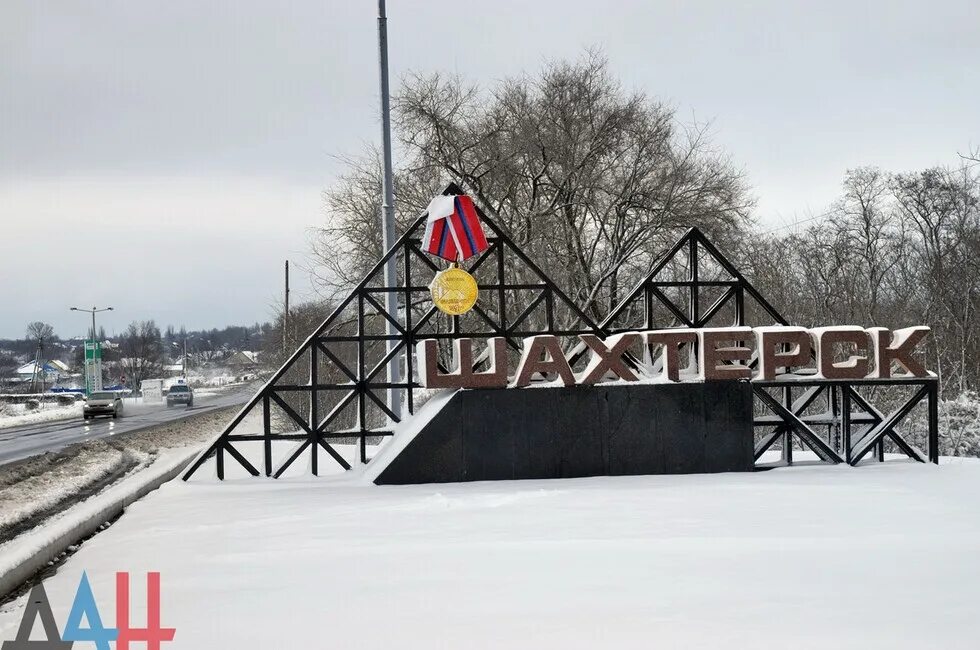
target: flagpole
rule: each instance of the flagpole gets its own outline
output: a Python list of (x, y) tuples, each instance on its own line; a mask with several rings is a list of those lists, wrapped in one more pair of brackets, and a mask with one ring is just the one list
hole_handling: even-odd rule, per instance
[[(386, 12), (385, 0), (378, 0), (378, 22), (380, 83), (383, 153), (383, 182), (382, 231), (384, 242), (384, 251), (389, 251), (394, 244), (396, 235), (395, 230), (390, 115)], [(397, 261), (393, 255), (385, 264), (385, 285), (388, 290), (385, 297), (385, 309), (393, 319), (399, 320), (397, 292), (391, 290), (397, 288)], [(389, 409), (400, 418), (402, 409), (401, 388), (389, 388), (387, 392)], [(387, 365), (387, 380), (389, 384), (400, 383), (400, 355), (395, 355)], [(397, 345), (395, 338), (399, 334), (393, 324), (385, 318), (387, 341), (386, 349), (389, 354)]]

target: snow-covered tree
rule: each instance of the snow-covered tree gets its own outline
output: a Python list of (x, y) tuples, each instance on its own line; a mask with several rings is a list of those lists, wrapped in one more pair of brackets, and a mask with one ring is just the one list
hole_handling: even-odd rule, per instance
[(944, 446), (943, 453), (956, 456), (980, 456), (980, 395), (975, 391), (965, 391), (952, 400), (945, 400), (940, 403), (941, 424)]

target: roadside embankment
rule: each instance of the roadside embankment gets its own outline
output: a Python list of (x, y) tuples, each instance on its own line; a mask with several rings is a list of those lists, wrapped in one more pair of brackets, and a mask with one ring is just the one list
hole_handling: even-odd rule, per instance
[(130, 433), (69, 446), (55, 453), (47, 453), (0, 467), (0, 599), (24, 587), (31, 578), (64, 555), (71, 547), (99, 530), (107, 522), (117, 517), (128, 505), (177, 475), (199, 451), (202, 445), (216, 435), (237, 406), (209, 412)]

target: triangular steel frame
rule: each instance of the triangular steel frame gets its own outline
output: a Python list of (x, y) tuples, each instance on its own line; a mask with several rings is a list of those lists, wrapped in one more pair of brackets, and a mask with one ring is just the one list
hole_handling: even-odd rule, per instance
[[(787, 325), (787, 321), (740, 272), (705, 236), (697, 227), (692, 227), (670, 248), (660, 256), (646, 276), (626, 295), (600, 324), (600, 328), (612, 334), (625, 329), (614, 327), (615, 321), (639, 299), (643, 299), (643, 328), (648, 329), (654, 328), (654, 317), (658, 303), (674, 316), (676, 327), (701, 328), (710, 325), (723, 307), (734, 299), (735, 306), (735, 320), (728, 325), (745, 326), (745, 298), (753, 299), (772, 319), (772, 324)], [(684, 280), (664, 280), (657, 277), (681, 254), (686, 255), (688, 277)], [(714, 262), (730, 276), (725, 279), (705, 279), (702, 274), (703, 263), (706, 259)], [(700, 290), (708, 287), (724, 289), (724, 294), (703, 310), (699, 296)], [(664, 290), (669, 288), (679, 288), (688, 292), (688, 298), (685, 310), (679, 307), (665, 295)]]
[[(218, 479), (223, 479), (226, 453), (251, 475), (281, 476), (305, 451), (309, 453), (311, 474), (319, 474), (320, 449), (345, 469), (351, 465), (331, 444), (331, 440), (358, 438), (360, 462), (367, 462), (367, 438), (390, 436), (399, 420), (385, 402), (384, 395), (391, 388), (405, 390), (409, 417), (415, 410), (415, 390), (422, 386), (414, 379), (414, 344), (427, 337), (446, 340), (462, 336), (474, 339), (505, 338), (512, 349), (520, 351), (522, 338), (543, 333), (566, 337), (586, 333), (602, 335), (602, 331), (485, 213), (481, 205), (474, 204), (487, 233), (488, 249), (462, 267), (474, 274), (489, 267), (494, 282), (481, 285), (481, 291), (493, 294), (497, 307), (492, 313), (477, 303), (469, 321), (459, 317), (445, 317), (431, 304), (417, 320), (412, 309), (399, 309), (398, 315), (388, 313), (380, 296), (391, 291), (383, 286), (385, 263), (395, 256), (402, 278), (396, 290), (402, 305), (416, 305), (429, 299), (429, 287), (404, 283), (416, 275), (419, 268), (435, 273), (443, 268), (421, 250), (421, 240), (428, 214), (421, 214), (348, 296), (333, 311), (244, 406), (221, 433), (184, 473), (185, 481), (214, 455)], [(263, 410), (262, 434), (236, 434), (236, 429), (255, 408)], [(277, 407), (298, 427), (295, 433), (273, 433), (270, 411)], [(405, 374), (401, 382), (387, 383), (385, 375), (386, 363), (397, 355), (404, 356)], [(369, 334), (365, 320), (372, 315), (395, 325), (396, 335)], [(343, 314), (351, 308), (356, 309), (357, 333), (352, 335), (333, 331)], [(395, 345), (371, 366), (365, 364), (366, 347), (393, 340)], [(343, 391), (343, 396), (327, 414), (318, 412), (319, 394), (323, 391)], [(332, 426), (339, 413), (352, 407), (357, 409), (357, 426), (353, 429)], [(282, 463), (273, 463), (272, 445), (283, 441), (296, 445)], [(357, 360), (344, 361), (331, 346), (345, 343), (358, 345)], [(324, 361), (339, 369), (342, 381), (324, 381), (316, 372)], [(262, 461), (252, 462), (239, 443), (262, 442)], [(387, 415), (387, 426), (371, 427), (365, 414), (369, 406)], [(304, 382), (281, 383), (289, 370), (305, 365), (309, 373)], [(528, 304), (509, 304), (508, 293), (517, 291), (533, 292), (536, 297)], [(449, 320), (446, 332), (426, 333), (424, 329), (435, 317)], [(515, 284), (506, 280), (518, 265), (534, 280)], [(543, 305), (545, 321), (537, 330), (528, 323), (530, 313)], [(573, 319), (571, 326), (557, 323), (555, 306), (561, 304)], [(288, 395), (302, 394), (309, 406), (301, 413), (289, 403)], [(442, 194), (460, 194), (464, 191), (455, 184), (448, 185)], [(478, 324), (479, 328), (467, 328), (467, 322)]]

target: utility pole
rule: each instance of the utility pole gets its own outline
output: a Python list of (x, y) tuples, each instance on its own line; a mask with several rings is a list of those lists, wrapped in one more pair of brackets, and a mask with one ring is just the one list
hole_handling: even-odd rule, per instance
[(43, 353), (43, 336), (38, 338), (35, 356), (30, 389), (31, 393), (34, 393), (36, 388), (36, 383), (39, 373), (41, 378), (41, 392), (44, 392), (43, 375), (43, 369), (40, 368), (40, 363)]
[[(384, 241), (384, 251), (391, 250), (395, 241), (395, 227), (390, 112), (387, 39), (387, 22), (385, 0), (378, 0), (378, 20), (381, 110), (383, 151), (383, 181), (382, 230)], [(388, 290), (385, 295), (385, 308), (391, 318), (398, 321), (397, 270), (395, 257), (390, 257), (385, 266), (385, 285)], [(400, 419), (402, 403), (400, 388), (390, 387), (388, 391), (388, 408)], [(396, 355), (389, 362), (387, 368), (387, 380), (389, 384), (400, 383), (400, 355)], [(392, 322), (385, 318), (386, 332), (386, 350), (389, 355), (397, 346), (397, 330)]]
[(285, 260), (285, 280), (284, 303), (283, 326), (283, 354), (289, 354), (288, 343), (288, 338), (287, 334), (289, 326), (289, 296), (290, 292), (289, 285), (289, 261)]

